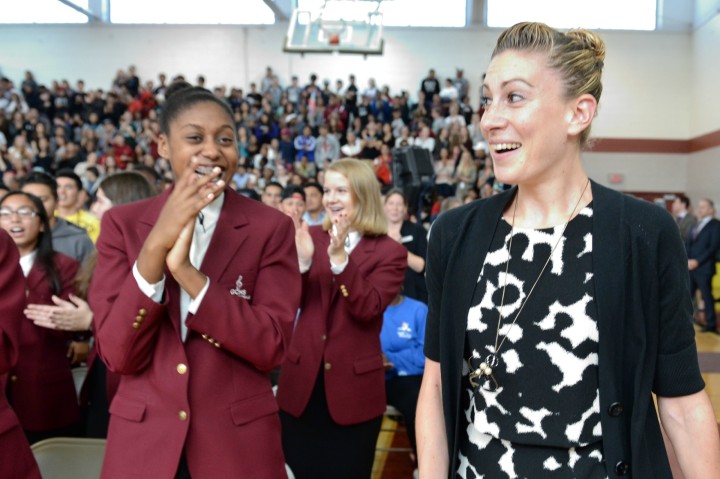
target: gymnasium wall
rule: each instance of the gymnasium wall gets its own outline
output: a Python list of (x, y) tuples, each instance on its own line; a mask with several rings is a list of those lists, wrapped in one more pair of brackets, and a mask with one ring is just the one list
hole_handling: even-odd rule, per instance
[(703, 198), (712, 198), (718, 207), (718, 214), (720, 214), (720, 146), (704, 150), (690, 155), (687, 168), (687, 190), (691, 199), (695, 200)]
[[(281, 49), (287, 26), (247, 27), (217, 26), (72, 25), (12, 26), (2, 25), (0, 29), (0, 44), (13, 47), (1, 49), (0, 64), (5, 75), (19, 81), (25, 69), (31, 69), (42, 83), (63, 77), (73, 82), (82, 77), (89, 87), (108, 87), (117, 69), (136, 64), (141, 79), (156, 78), (158, 72), (183, 73), (192, 81), (200, 73), (205, 74), (209, 87), (220, 84), (243, 86), (260, 79), (268, 65), (272, 65), (284, 83), (292, 74), (298, 75), (304, 85), (311, 73), (316, 72), (321, 79), (347, 79), (348, 73), (355, 73), (360, 87), (364, 87), (370, 77), (376, 78), (379, 84), (390, 83), (394, 91), (405, 89), (415, 94), (428, 69), (434, 67), (441, 79), (454, 74), (456, 66), (463, 66), (471, 85), (472, 103), (477, 106), (481, 77), (486, 67), (499, 30), (475, 29), (386, 29), (384, 56), (345, 56), (284, 54)], [(599, 137), (686, 139), (690, 133), (690, 112), (691, 88), (680, 88), (691, 83), (691, 35), (683, 33), (607, 32), (603, 34), (608, 48), (603, 105), (594, 128)], [(665, 103), (671, 93), (675, 108)]]
[(714, 0), (715, 15), (704, 21), (694, 33), (692, 45), (692, 73), (689, 87), (694, 93), (691, 106), (691, 136), (705, 138), (707, 147), (691, 153), (688, 162), (687, 191), (696, 199), (707, 197), (714, 199), (715, 203), (720, 205), (720, 96), (718, 92), (718, 81), (720, 74), (720, 2)]

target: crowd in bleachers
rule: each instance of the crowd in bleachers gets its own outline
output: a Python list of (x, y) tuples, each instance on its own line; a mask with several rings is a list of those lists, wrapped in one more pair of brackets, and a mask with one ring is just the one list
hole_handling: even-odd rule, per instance
[[(468, 83), (460, 69), (442, 85), (432, 69), (420, 83), (416, 102), (407, 91), (392, 95), (388, 86), (378, 87), (372, 78), (363, 89), (351, 74), (347, 85), (341, 80), (319, 84), (315, 74), (304, 87), (295, 76), (285, 88), (269, 66), (263, 80), (244, 89), (220, 86), (209, 89), (233, 110), (240, 165), (229, 186), (310, 224), (322, 224), (325, 216), (322, 200), (324, 172), (331, 163), (346, 157), (368, 161), (387, 196), (384, 204), (389, 223), (389, 236), (407, 249), (408, 263), (403, 294), (394, 298), (382, 339), (387, 365), (388, 397), (412, 424), (422, 374), (422, 335), (427, 298), (424, 281), (426, 230), (408, 220), (408, 202), (394, 177), (394, 151), (407, 147), (425, 149), (433, 160), (435, 172), (425, 218), (418, 214), (414, 220), (429, 219), (444, 210), (493, 192), (502, 186), (495, 183), (490, 160), (485, 162), (486, 146), (478, 125), (482, 113), (469, 106)], [(0, 188), (13, 193), (6, 196), (16, 202), (2, 205), (5, 224), (17, 223), (40, 216), (42, 221), (36, 237), (51, 238), (53, 250), (72, 258), (73, 272), (83, 265), (75, 279), (62, 282), (67, 292), (28, 306), (25, 315), (38, 326), (32, 332), (55, 340), (58, 364), (71, 360), (61, 375), (69, 381), (68, 369), (87, 362), (89, 369), (80, 399), (84, 421), (79, 421), (76, 404), (72, 414), (58, 413), (63, 423), (38, 426), (37, 431), (24, 430), (31, 443), (59, 435), (106, 436), (109, 406), (119, 379), (98, 362), (89, 342), (93, 314), (85, 298), (96, 260), (93, 243), (98, 239), (102, 209), (153, 195), (175, 182), (170, 160), (160, 156), (161, 112), (167, 89), (182, 76), (159, 75), (158, 81), (140, 79), (134, 67), (118, 71), (108, 90), (86, 90), (83, 82), (53, 81), (49, 87), (38, 83), (29, 70), (19, 85), (7, 78), (0, 78)], [(15, 367), (9, 374), (15, 396), (24, 377)], [(401, 365), (408, 344), (413, 348), (415, 369)], [(140, 172), (155, 188), (140, 195), (144, 179), (123, 170)], [(55, 314), (60, 310), (73, 320), (61, 327)], [(405, 324), (405, 308), (412, 307), (412, 327)], [(114, 183), (131, 185), (135, 192), (131, 194)], [(205, 78), (197, 77), (195, 85), (205, 87)], [(61, 335), (46, 330), (65, 329)], [(409, 435), (414, 449), (414, 432)]]
[[(431, 153), (435, 164), (437, 191), (430, 199), (438, 213), (441, 201), (451, 196), (472, 199), (493, 194), (493, 179), (491, 162), (484, 162), (486, 148), (479, 125), (482, 110), (471, 107), (468, 96), (470, 85), (461, 68), (442, 82), (433, 69), (420, 82), (415, 101), (407, 91), (393, 92), (388, 85), (380, 86), (371, 78), (365, 86), (357, 85), (352, 74), (347, 80), (321, 81), (313, 73), (304, 86), (296, 75), (285, 83), (269, 67), (261, 80), (244, 88), (206, 85), (205, 77), (199, 76), (195, 82), (226, 101), (234, 111), (241, 164), (231, 186), (239, 190), (261, 193), (269, 182), (301, 184), (322, 178), (322, 170), (330, 162), (343, 157), (351, 157), (372, 161), (379, 181), (388, 188), (393, 184), (391, 163), (393, 149), (408, 146), (424, 147)], [(39, 83), (29, 70), (19, 83), (2, 77), (0, 87), (0, 168), (5, 189), (15, 189), (20, 179), (33, 169), (53, 174), (60, 169), (73, 168), (91, 195), (102, 177), (119, 170), (142, 169), (156, 176), (158, 183), (171, 184), (172, 173), (169, 163), (158, 154), (158, 110), (162, 105), (166, 89), (173, 81), (184, 77), (161, 74), (157, 79), (141, 78), (134, 66), (119, 71), (107, 89), (86, 89), (83, 81), (56, 80), (47, 85)]]
[[(389, 225), (388, 236), (406, 247), (408, 264), (402, 294), (397, 295), (386, 312), (382, 335), (389, 401), (395, 400), (411, 426), (423, 371), (393, 354), (398, 339), (413, 339), (415, 364), (421, 364), (426, 310), (427, 294), (425, 283), (426, 230), (413, 223), (430, 220), (444, 210), (481, 197), (487, 197), (506, 187), (496, 181), (480, 126), (483, 109), (470, 106), (468, 81), (460, 68), (443, 82), (432, 69), (419, 83), (416, 98), (406, 91), (396, 93), (370, 79), (366, 86), (357, 85), (353, 74), (347, 80), (320, 81), (314, 73), (304, 85), (295, 75), (285, 84), (269, 66), (261, 80), (244, 88), (207, 85), (202, 75), (193, 82), (227, 103), (234, 115), (239, 163), (229, 186), (309, 224), (322, 224), (326, 216), (321, 201), (326, 167), (341, 158), (355, 158), (369, 162), (385, 194), (384, 205)], [(53, 81), (49, 87), (38, 83), (29, 70), (19, 85), (7, 78), (0, 78), (0, 191), (4, 220), (22, 222), (39, 216), (43, 221), (35, 235), (52, 230), (52, 249), (79, 261), (67, 269), (73, 277), (83, 260), (91, 276), (94, 265), (93, 244), (99, 236), (98, 205), (106, 201), (107, 207), (139, 199), (114, 196), (111, 183), (100, 184), (114, 173), (131, 170), (142, 173), (151, 183), (142, 197), (150, 197), (175, 181), (170, 161), (159, 154), (161, 131), (159, 116), (167, 90), (174, 81), (188, 79), (160, 74), (157, 80), (142, 79), (133, 66), (117, 72), (108, 90), (86, 90), (83, 82)], [(688, 249), (692, 289), (701, 289), (705, 303), (704, 331), (717, 332), (711, 285), (720, 232), (711, 200), (700, 200), (697, 218), (688, 213), (689, 199), (677, 198), (674, 212)], [(408, 146), (428, 150), (435, 172), (427, 189), (427, 210), (416, 211), (394, 177), (395, 152)], [(72, 332), (55, 341), (59, 359), (69, 354), (74, 365), (86, 361), (89, 350), (87, 333), (93, 315), (84, 300), (69, 292), (83, 282), (66, 280), (68, 294), (53, 303), (90, 316), (82, 327), (65, 328)], [(86, 399), (87, 435), (105, 436), (111, 392), (101, 387), (107, 382), (118, 381), (97, 362), (92, 374), (102, 397)], [(57, 435), (80, 435), (77, 410), (63, 423), (27, 436), (32, 441)], [(703, 233), (709, 238), (702, 255), (692, 249)], [(406, 319), (418, 317), (411, 338)], [(30, 320), (41, 321), (41, 312), (26, 314)], [(94, 215), (86, 210), (95, 199)], [(415, 448), (414, 433), (410, 427), (411, 445)], [(54, 288), (51, 294), (61, 296), (61, 288)], [(694, 257), (707, 256), (703, 264)], [(400, 341), (400, 347), (407, 347), (408, 341)], [(90, 432), (99, 423), (100, 432)], [(100, 417), (93, 425), (93, 413)]]

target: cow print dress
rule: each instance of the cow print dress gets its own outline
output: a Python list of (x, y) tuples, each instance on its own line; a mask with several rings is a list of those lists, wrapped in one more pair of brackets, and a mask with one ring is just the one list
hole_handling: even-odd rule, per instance
[[(564, 478), (603, 479), (607, 477), (602, 451), (598, 377), (598, 333), (592, 262), (592, 205), (588, 205), (568, 224), (545, 229), (513, 228), (512, 252), (508, 252), (512, 227), (504, 219), (499, 222), (477, 282), (467, 320), (462, 398), (463, 424), (460, 429), (457, 478), (469, 479)], [(475, 380), (477, 387), (471, 385), (468, 375), (471, 366), (474, 371), (495, 349), (498, 318), (504, 284), (505, 290), (502, 324), (499, 331), (499, 361), (488, 380)], [(550, 261), (534, 289), (533, 285), (558, 240)], [(513, 326), (513, 319), (532, 289), (531, 295)], [(509, 254), (510, 260), (507, 277), (505, 273)]]

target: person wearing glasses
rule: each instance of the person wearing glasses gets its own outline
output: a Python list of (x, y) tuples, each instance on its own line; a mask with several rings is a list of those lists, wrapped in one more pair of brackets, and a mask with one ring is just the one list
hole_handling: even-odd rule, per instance
[[(72, 339), (71, 333), (54, 331), (36, 326), (31, 320), (21, 322), (19, 337), (19, 359), (9, 374), (8, 398), (30, 443), (53, 437), (75, 435), (80, 417), (76, 392), (69, 362), (67, 358), (68, 341)], [(18, 249), (20, 266), (26, 278), (26, 302), (36, 304), (53, 304), (53, 296), (67, 300), (73, 291), (73, 280), (79, 268), (79, 262), (53, 250), (51, 233), (46, 212), (40, 199), (28, 193), (14, 191), (5, 195), (0, 201), (0, 225), (10, 236)]]

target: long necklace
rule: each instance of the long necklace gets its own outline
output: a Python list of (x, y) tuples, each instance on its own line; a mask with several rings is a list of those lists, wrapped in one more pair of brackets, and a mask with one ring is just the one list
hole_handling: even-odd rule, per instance
[(541, 270), (533, 284), (528, 294), (522, 302), (513, 320), (504, 336), (500, 339), (500, 331), (502, 327), (502, 312), (504, 305), (511, 251), (514, 234), (514, 228), (517, 205), (519, 201), (519, 189), (516, 197), (513, 212), (508, 250), (508, 258), (506, 262), (500, 307), (498, 309), (498, 319), (493, 352), (487, 355), (485, 359), (475, 368), (472, 364), (472, 360), (477, 358), (470, 357), (467, 362), (470, 371), (469, 380), (473, 388), (482, 385), (475, 380), (480, 379), (484, 388), (491, 391), (495, 391), (499, 385), (493, 373), (501, 366), (500, 351), (512, 328), (516, 323), (520, 315), (531, 296), (535, 288), (552, 258), (555, 251), (563, 237), (569, 223), (572, 219), (585, 193), (590, 182), (589, 177), (571, 213)]

